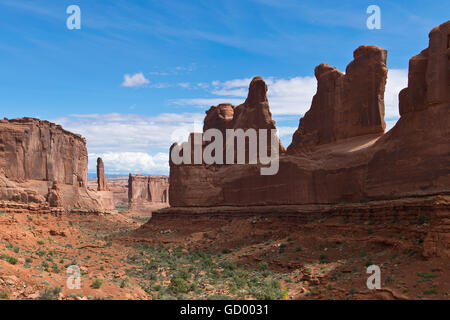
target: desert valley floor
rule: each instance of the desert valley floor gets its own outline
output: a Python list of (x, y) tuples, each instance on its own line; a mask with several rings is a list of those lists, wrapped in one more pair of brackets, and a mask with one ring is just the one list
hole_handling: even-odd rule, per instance
[[(155, 213), (150, 221), (148, 215), (137, 215), (126, 211), (100, 215), (84, 214), (80, 212), (64, 214), (56, 210), (38, 211), (31, 205), (12, 204), (0, 206), (0, 226), (3, 231), (0, 238), (0, 299), (225, 299), (229, 298), (266, 299), (449, 299), (450, 277), (448, 259), (436, 257), (427, 258), (425, 238), (436, 228), (449, 228), (441, 223), (449, 220), (448, 216), (420, 214), (430, 207), (449, 206), (449, 196), (439, 196), (382, 202), (315, 207), (248, 208), (248, 213), (237, 212), (223, 207), (223, 213), (182, 209), (170, 214)], [(366, 288), (366, 267), (372, 264), (380, 265), (382, 272), (382, 290), (371, 291)], [(66, 268), (75, 264), (81, 268), (81, 289), (68, 290)], [(400, 220), (402, 208), (410, 213)], [(299, 215), (298, 210), (310, 213)], [(330, 209), (336, 214), (326, 214)]]

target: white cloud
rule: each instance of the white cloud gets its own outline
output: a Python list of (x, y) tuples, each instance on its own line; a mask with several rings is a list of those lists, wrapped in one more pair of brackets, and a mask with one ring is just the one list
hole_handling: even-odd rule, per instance
[(281, 126), (282, 127), (277, 127), (279, 137), (281, 138), (279, 139), (290, 139), (295, 131), (297, 130), (297, 127), (293, 127)]
[(107, 152), (103, 153), (95, 153), (89, 154), (89, 172), (96, 172), (96, 160), (99, 156), (103, 159), (107, 173), (110, 174), (123, 174), (125, 175), (129, 173), (138, 174), (168, 174), (169, 170), (169, 153), (158, 153), (154, 155), (142, 152)]
[[(298, 77), (287, 79), (266, 78), (265, 80), (268, 85), (268, 96), (272, 114), (277, 115), (302, 115), (310, 108), (312, 97), (316, 90), (316, 81), (314, 77)], [(244, 79), (235, 79), (223, 82), (213, 81), (211, 93), (217, 97), (209, 98), (201, 98), (179, 99), (172, 101), (176, 104), (181, 105), (189, 105), (203, 108), (227, 102), (238, 105), (244, 102), (247, 95), (249, 83), (252, 81), (249, 77)]]
[(408, 86), (408, 70), (404, 69), (390, 69), (388, 72), (388, 76), (385, 91), (385, 119), (399, 118), (398, 93), (404, 88)]
[[(281, 78), (279, 79), (270, 77), (265, 79), (268, 86), (268, 97), (271, 111), (273, 115), (295, 115), (300, 117), (308, 111), (311, 105), (312, 99), (317, 89), (317, 82), (314, 76), (300, 76), (292, 78), (286, 79)], [(235, 79), (223, 82), (215, 81), (211, 83), (212, 87), (210, 94), (216, 96), (211, 98), (194, 98), (173, 100), (173, 103), (180, 105), (189, 105), (203, 108), (222, 103), (227, 102), (237, 105), (241, 104), (245, 99), (247, 95), (250, 78), (245, 78), (241, 79)], [(399, 115), (398, 110), (398, 95), (399, 91), (407, 86), (408, 75), (408, 71), (403, 69), (389, 69), (385, 93), (385, 101), (386, 119), (398, 119)]]
[(145, 77), (142, 72), (131, 75), (127, 74), (124, 75), (124, 80), (122, 84), (123, 87), (139, 87), (144, 85), (149, 84), (149, 80), (145, 78)]
[[(142, 170), (151, 170), (144, 173), (154, 174), (155, 169), (159, 174), (164, 168), (166, 175), (168, 167), (160, 164), (161, 157), (157, 154), (167, 154), (172, 143), (176, 141), (186, 141), (190, 132), (202, 132), (204, 113), (185, 113), (179, 114), (165, 113), (153, 117), (130, 114), (105, 114), (70, 115), (64, 118), (52, 119), (51, 121), (62, 125), (65, 129), (75, 133), (79, 133), (87, 139), (87, 145), (90, 156), (95, 157), (99, 155), (105, 155), (109, 160), (109, 164), (106, 168), (107, 173), (111, 173), (111, 170), (125, 174), (130, 173), (130, 166), (135, 165), (136, 171), (142, 163), (148, 160), (148, 165), (144, 166)], [(134, 154), (137, 160), (131, 160), (129, 167), (125, 159), (133, 159)], [(95, 166), (95, 158), (89, 164)], [(91, 172), (95, 172), (95, 167), (90, 167)]]

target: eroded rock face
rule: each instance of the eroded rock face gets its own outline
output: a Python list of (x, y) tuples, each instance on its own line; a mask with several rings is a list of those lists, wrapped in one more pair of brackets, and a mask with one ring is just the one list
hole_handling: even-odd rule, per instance
[[(401, 91), (399, 97), (401, 118), (391, 130), (385, 134), (383, 93), (386, 81), (386, 51), (372, 46), (362, 46), (354, 52), (354, 61), (350, 63), (344, 75), (335, 68), (322, 64), (316, 68), (318, 88), (310, 110), (300, 121), (300, 125), (286, 154), (281, 154), (278, 174), (262, 176), (257, 165), (171, 165), (170, 178), (170, 206), (241, 206), (264, 205), (317, 204), (347, 202), (365, 202), (369, 200), (386, 200), (411, 196), (423, 196), (450, 193), (450, 93), (449, 52), (450, 21), (430, 31), (430, 47), (411, 60), (410, 64), (408, 88)], [(220, 129), (240, 123), (245, 128), (247, 124), (270, 125), (268, 121), (261, 121), (260, 114), (271, 114), (267, 112), (258, 113), (250, 110), (265, 110), (268, 105), (261, 93), (265, 87), (256, 83), (255, 95), (249, 93), (248, 101), (258, 101), (258, 108), (236, 112), (239, 107), (219, 106), (210, 110), (205, 121), (206, 128), (216, 125)], [(242, 114), (240, 121), (234, 121), (238, 114)], [(233, 121), (230, 115), (233, 111)]]
[(349, 138), (370, 134), (381, 134), (385, 131), (384, 112), (384, 93), (387, 76), (386, 60), (387, 56), (387, 51), (374, 46), (362, 46), (354, 51), (354, 60), (347, 66), (345, 74), (325, 63), (321, 64), (315, 68), (315, 75), (318, 83), (317, 92), (313, 98), (311, 109), (301, 118), (298, 130), (294, 134), (292, 143), (287, 151), (292, 154), (307, 150), (319, 145), (338, 141)]
[[(255, 136), (256, 142), (253, 155), (255, 155), (256, 162), (260, 163), (260, 156), (259, 152), (260, 144), (260, 133), (259, 129), (264, 129), (264, 137), (267, 137), (265, 153), (269, 156), (272, 154), (272, 146), (278, 145), (278, 153), (284, 153), (285, 149), (276, 135), (274, 141), (272, 145), (271, 132), (275, 135), (276, 129), (275, 122), (272, 117), (267, 96), (267, 85), (261, 77), (254, 77), (249, 86), (248, 96), (243, 104), (236, 106), (226, 103), (211, 107), (207, 112), (204, 120), (203, 133), (191, 133), (189, 139), (186, 143), (191, 145), (191, 159), (190, 164), (205, 164), (202, 159), (195, 158), (195, 150), (201, 150), (202, 153), (211, 142), (203, 141), (203, 134), (210, 129), (217, 129), (222, 133), (223, 153), (223, 158), (222, 163), (227, 163), (226, 156), (227, 130), (232, 129), (235, 133), (239, 128), (245, 134), (253, 129), (257, 130)], [(247, 135), (244, 142), (245, 156), (247, 162), (250, 157), (249, 148), (249, 139)], [(237, 163), (237, 156), (238, 138), (234, 137), (234, 162)], [(180, 147), (175, 142), (170, 149), (170, 155), (175, 147)], [(172, 158), (170, 158), (170, 164), (172, 167)]]
[(4, 169), (0, 167), (0, 200), (9, 200), (17, 202), (31, 203), (44, 204), (46, 201), (45, 197), (39, 194), (35, 191), (20, 186), (14, 182), (7, 179), (4, 173)]
[(63, 184), (75, 185), (81, 187), (86, 185), (87, 179), (87, 169), (88, 157), (85, 139), (80, 136), (69, 132), (65, 130), (60, 126), (49, 122), (30, 118), (21, 118), (23, 119), (0, 120), (0, 165), (4, 170), (7, 178), (13, 180), (29, 180), (56, 181)]
[(400, 95), (400, 114), (405, 115), (411, 112), (423, 110), (435, 106), (450, 103), (450, 21), (433, 29), (429, 35), (429, 47), (409, 60), (408, 88), (403, 89)]
[(272, 118), (267, 97), (267, 85), (261, 77), (254, 77), (250, 83), (248, 96), (245, 102), (238, 106), (234, 106), (228, 103), (213, 106), (206, 112), (206, 116), (204, 122), (204, 131), (211, 128), (215, 128), (223, 131), (226, 129), (247, 129), (251, 128), (256, 129), (276, 129), (275, 124)]
[(167, 204), (169, 203), (169, 182), (167, 177), (159, 176), (148, 176), (138, 175), (134, 176), (130, 173), (129, 177), (128, 190), (129, 210), (144, 210), (152, 208), (156, 205)]
[(31, 118), (21, 118), (23, 119), (0, 120), (0, 168), (2, 172), (0, 176), (0, 199), (26, 203), (35, 202), (39, 203), (48, 201), (53, 205), (101, 210), (107, 210), (114, 209), (112, 195), (107, 192), (96, 192), (87, 188), (88, 156), (85, 139), (79, 135), (66, 131), (60, 126), (49, 122)]
[(61, 192), (56, 181), (53, 181), (53, 184), (51, 188), (50, 187), (48, 191), (47, 200), (48, 202), (50, 207), (62, 207), (63, 205), (62, 197), (63, 199), (63, 197)]
[(97, 190), (100, 191), (109, 191), (109, 190), (105, 174), (104, 164), (102, 159), (98, 157), (97, 162), (97, 182), (98, 186)]
[(450, 96), (450, 20), (432, 30), (429, 35), (429, 47), (409, 60), (408, 88), (403, 89), (399, 95), (400, 119), (395, 126), (374, 145), (374, 154), (368, 163), (367, 186), (366, 191), (369, 197), (396, 197), (400, 194), (415, 195), (422, 195), (446, 192), (450, 190)]

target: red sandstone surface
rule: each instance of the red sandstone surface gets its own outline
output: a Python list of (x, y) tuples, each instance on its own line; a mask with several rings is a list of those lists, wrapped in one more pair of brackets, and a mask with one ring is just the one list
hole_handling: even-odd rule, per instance
[(17, 201), (26, 203), (30, 202), (43, 203), (50, 194), (52, 200), (55, 196), (53, 186), (58, 185), (58, 204), (62, 207), (71, 208), (75, 207), (93, 209), (100, 211), (114, 209), (112, 194), (106, 191), (97, 191), (87, 188), (87, 178), (88, 156), (85, 139), (79, 135), (66, 131), (60, 126), (49, 122), (31, 118), (0, 120), (0, 199)]
[[(310, 109), (301, 120), (286, 153), (280, 154), (280, 166), (277, 175), (265, 176), (260, 174), (260, 165), (190, 165), (170, 163), (170, 203), (173, 207), (236, 206), (306, 204), (323, 204), (372, 200), (386, 200), (404, 197), (446, 194), (450, 193), (450, 92), (448, 33), (450, 33), (450, 21), (431, 30), (429, 47), (410, 61), (408, 88), (400, 93), (400, 119), (389, 132), (384, 133), (384, 89), (386, 81), (386, 50), (373, 46), (361, 46), (354, 51), (354, 59), (347, 67), (345, 75), (335, 68), (322, 64), (315, 69), (318, 86)], [(276, 127), (270, 116), (264, 81), (257, 76), (250, 85), (247, 101), (238, 108), (224, 103), (207, 111), (204, 128), (258, 128)]]
[(134, 211), (143, 211), (150, 210), (156, 206), (160, 208), (168, 206), (169, 200), (169, 182), (167, 177), (161, 176), (151, 176), (135, 175), (129, 174), (128, 187), (129, 210)]

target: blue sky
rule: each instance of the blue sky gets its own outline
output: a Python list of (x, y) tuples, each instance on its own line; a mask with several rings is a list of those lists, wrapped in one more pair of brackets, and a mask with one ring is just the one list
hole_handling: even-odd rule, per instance
[[(1, 31), (0, 54), (0, 111), (7, 118), (29, 116), (56, 121), (68, 129), (84, 135), (88, 140), (88, 149), (93, 160), (98, 155), (104, 158), (107, 172), (111, 174), (144, 173), (150, 174), (167, 173), (167, 150), (175, 136), (200, 125), (205, 111), (209, 106), (222, 102), (240, 103), (244, 100), (249, 79), (258, 74), (268, 81), (271, 107), (284, 144), (288, 145), (300, 117), (308, 108), (315, 90), (314, 67), (324, 61), (343, 71), (352, 58), (352, 51), (362, 44), (378, 45), (388, 50), (389, 75), (386, 102), (388, 124), (392, 126), (398, 117), (396, 95), (399, 89), (406, 86), (408, 59), (428, 46), (428, 33), (434, 27), (448, 20), (450, 1), (440, 1), (435, 6), (426, 1), (330, 1), (258, 0), (140, 1), (136, 0), (116, 1), (75, 0), (41, 1), (0, 0), (0, 27)], [(81, 8), (81, 30), (66, 29), (66, 8), (73, 3)], [(370, 30), (366, 27), (367, 7), (373, 3), (381, 8), (381, 30)], [(95, 161), (90, 161), (90, 172), (94, 171)]]

